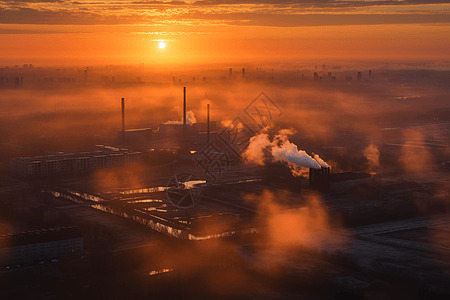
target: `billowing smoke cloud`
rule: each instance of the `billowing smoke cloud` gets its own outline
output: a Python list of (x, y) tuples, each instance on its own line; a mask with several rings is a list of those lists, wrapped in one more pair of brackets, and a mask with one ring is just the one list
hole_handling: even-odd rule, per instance
[(364, 149), (363, 153), (367, 159), (369, 164), (369, 171), (371, 171), (375, 168), (379, 167), (379, 159), (380, 153), (377, 146), (373, 144), (371, 144), (366, 148)]
[(425, 138), (424, 134), (423, 129), (410, 128), (404, 131), (403, 135), (405, 140), (403, 146), (401, 150), (401, 154), (400, 161), (404, 170), (410, 173), (419, 173), (424, 171), (433, 167), (432, 163), (433, 161), (431, 152), (425, 142)]
[[(288, 163), (295, 177), (305, 173), (298, 169), (311, 168), (319, 169), (322, 165), (304, 151), (299, 149), (294, 143), (290, 142), (289, 137), (294, 133), (292, 130), (284, 129), (281, 130), (272, 137), (268, 132), (268, 128), (257, 135), (251, 138), (248, 148), (243, 155), (246, 161), (260, 165), (264, 165), (268, 162), (273, 161), (284, 161)], [(327, 164), (319, 158), (322, 163), (325, 165)]]
[[(186, 124), (191, 126), (197, 122), (197, 121), (192, 110), (186, 112)], [(163, 124), (183, 124), (183, 123), (182, 119), (181, 121), (168, 121)]]
[(305, 203), (305, 207), (294, 209), (283, 204), (281, 199), (285, 199), (288, 197), (283, 192), (279, 193), (275, 193), (265, 190), (261, 195), (249, 194), (245, 195), (246, 201), (258, 204), (259, 211), (264, 212), (259, 217), (260, 224), (264, 226), (270, 245), (276, 250), (285, 251), (299, 246), (314, 247), (320, 247), (327, 241), (336, 245), (344, 242), (345, 238), (337, 234), (333, 234), (332, 231), (343, 228), (340, 224), (331, 218), (319, 195), (310, 195), (302, 197), (297, 201)]

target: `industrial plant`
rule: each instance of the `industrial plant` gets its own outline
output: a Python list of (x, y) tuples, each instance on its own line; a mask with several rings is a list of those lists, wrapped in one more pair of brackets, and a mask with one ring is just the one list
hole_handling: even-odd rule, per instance
[[(103, 291), (111, 299), (181, 298), (180, 292), (188, 298), (251, 299), (257, 297), (294, 299), (311, 296), (326, 299), (375, 299), (378, 294), (398, 295), (397, 284), (439, 296), (447, 292), (446, 284), (449, 279), (439, 268), (446, 271), (448, 252), (448, 157), (449, 119), (441, 110), (446, 110), (448, 86), (433, 79), (436, 74), (424, 72), (420, 78), (415, 71), (388, 71), (372, 66), (340, 67), (322, 63), (288, 70), (269, 66), (237, 65), (199, 72), (188, 70), (154, 74), (142, 62), (138, 66), (36, 71), (34, 79), (30, 67), (14, 69), (14, 75), (23, 72), (23, 82), (16, 87), (11, 85), (11, 69), (1, 71), (5, 79), (0, 91), (19, 93), (23, 98), (34, 92), (37, 102), (7, 101), (4, 124), (14, 135), (3, 134), (1, 146), (3, 183), (0, 187), (0, 255), (1, 275), (11, 279), (11, 294), (17, 291), (17, 282), (40, 282), (45, 288), (34, 285), (29, 290), (43, 298), (58, 299), (91, 298)], [(410, 96), (407, 92), (392, 92), (404, 85), (424, 91), (432, 88), (434, 95), (429, 108), (417, 111), (428, 96)], [(69, 289), (58, 289), (48, 278)], [(66, 92), (83, 94), (75, 100)], [(77, 80), (49, 80), (50, 76)], [(57, 94), (52, 98), (46, 97), (48, 90)], [(42, 282), (34, 276), (42, 273)], [(437, 279), (422, 283), (423, 278)]]

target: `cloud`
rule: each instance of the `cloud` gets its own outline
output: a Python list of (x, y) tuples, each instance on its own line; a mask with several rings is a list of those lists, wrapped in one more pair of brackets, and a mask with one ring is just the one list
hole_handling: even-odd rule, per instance
[(56, 0), (0, 0), (0, 6), (1, 24), (103, 24), (111, 25), (122, 24), (169, 24), (177, 23), (188, 24), (205, 21), (209, 24), (222, 24), (287, 27), (306, 26), (389, 24), (430, 23), (450, 23), (450, 7), (447, 2), (441, 1), (338, 1), (334, 0), (312, 1), (247, 1), (225, 0), (188, 2), (184, 1), (149, 1), (117, 2), (103, 1), (91, 2)]

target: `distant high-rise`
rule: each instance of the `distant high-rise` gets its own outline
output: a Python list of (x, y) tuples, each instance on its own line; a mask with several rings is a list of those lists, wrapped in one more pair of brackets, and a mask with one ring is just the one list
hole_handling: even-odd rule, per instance
[(29, 65), (27, 64), (23, 64), (23, 68), (28, 68)]
[(15, 85), (16, 87), (20, 86), (20, 78), (19, 77), (15, 77)]
[(324, 70), (326, 70), (326, 65), (324, 63), (322, 66), (323, 71)]
[(319, 80), (319, 76), (317, 72), (314, 72), (314, 81), (318, 81)]
[(229, 75), (231, 78), (232, 74), (232, 68), (229, 68)]
[(245, 76), (245, 68), (242, 68), (242, 76)]
[(87, 71), (89, 70), (86, 70), (88, 69), (84, 70), (84, 80), (87, 81), (88, 75)]
[(23, 86), (23, 77), (20, 77), (20, 86)]
[(357, 76), (357, 80), (360, 81), (362, 80), (362, 73), (360, 72), (358, 72)]
[(371, 78), (371, 74), (372, 70), (369, 70), (369, 78)]

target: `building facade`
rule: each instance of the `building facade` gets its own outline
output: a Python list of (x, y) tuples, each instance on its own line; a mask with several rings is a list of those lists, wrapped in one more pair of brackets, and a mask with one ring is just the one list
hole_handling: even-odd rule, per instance
[(26, 177), (45, 177), (60, 174), (75, 174), (98, 170), (103, 168), (127, 166), (137, 161), (141, 158), (141, 153), (113, 147), (98, 145), (96, 151), (91, 152), (69, 153), (61, 153), (52, 155), (29, 157), (24, 157), (14, 158), (10, 160), (10, 171), (18, 175)]
[(84, 243), (82, 234), (78, 227), (72, 226), (68, 227), (63, 227), (47, 229), (18, 233), (14, 234), (0, 235), (0, 265), (18, 265), (32, 262), (73, 256), (78, 255), (82, 255), (84, 251)]

